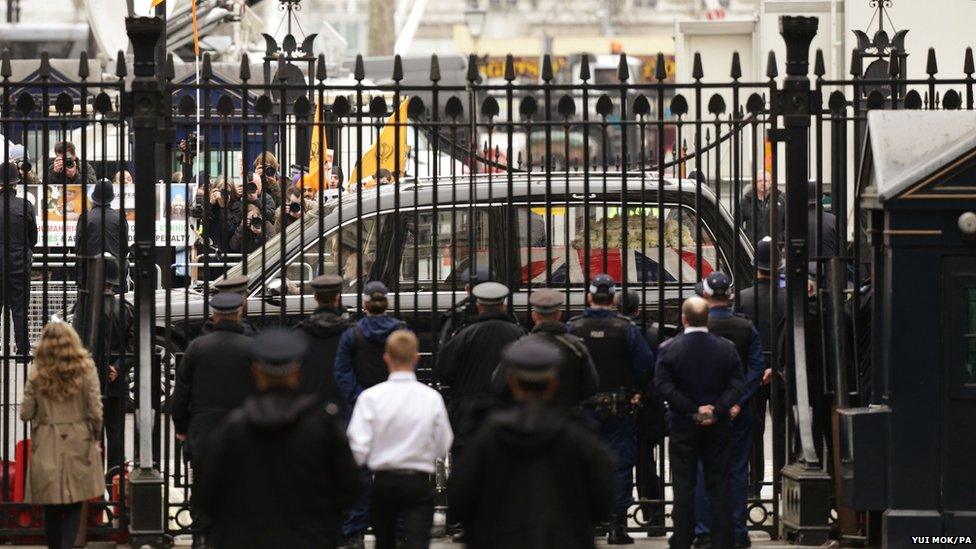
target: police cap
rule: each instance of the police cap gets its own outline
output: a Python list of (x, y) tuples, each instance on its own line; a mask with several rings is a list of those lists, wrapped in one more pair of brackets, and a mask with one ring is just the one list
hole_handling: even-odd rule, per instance
[(341, 276), (335, 275), (321, 275), (311, 280), (309, 284), (312, 289), (317, 292), (330, 292), (339, 291), (343, 284), (343, 280)]
[(221, 293), (226, 292), (243, 293), (247, 290), (247, 286), (249, 279), (246, 275), (240, 275), (221, 279), (214, 284), (214, 288)]
[(7, 162), (0, 164), (0, 185), (12, 185), (20, 183), (21, 179), (19, 170), (14, 162)]
[(724, 273), (720, 271), (714, 271), (701, 281), (701, 296), (706, 298), (711, 297), (730, 297), (732, 293), (732, 284), (730, 278)]
[(554, 344), (536, 335), (530, 335), (511, 344), (503, 352), (501, 362), (508, 367), (510, 374), (518, 379), (530, 382), (539, 382), (548, 380), (556, 374), (556, 369), (561, 359), (560, 351)]
[(772, 270), (772, 249), (773, 245), (771, 237), (767, 236), (757, 243), (755, 259), (754, 260), (755, 267), (760, 270), (768, 272)]
[(472, 289), (472, 295), (476, 298), (477, 302), (486, 305), (497, 305), (502, 304), (509, 294), (509, 289), (503, 284), (496, 282), (481, 282)]
[(595, 276), (590, 282), (589, 293), (596, 295), (602, 295), (613, 296), (616, 291), (615, 280), (608, 274), (602, 273)]
[(639, 311), (641, 304), (641, 294), (636, 290), (630, 290), (624, 291), (622, 290), (617, 293), (615, 297), (620, 313), (626, 316), (635, 316)]
[(476, 267), (473, 271), (470, 269), (465, 269), (460, 276), (460, 280), (472, 286), (482, 282), (490, 281), (491, 276), (488, 267), (484, 265), (481, 265)]
[(220, 312), (233, 312), (239, 310), (243, 304), (243, 297), (238, 293), (233, 293), (227, 292), (213, 294), (210, 298), (210, 305), (213, 310)]
[(546, 315), (558, 312), (562, 307), (564, 303), (563, 293), (553, 289), (544, 288), (534, 291), (531, 295), (529, 301), (532, 306), (534, 311), (540, 314)]
[(300, 367), (300, 360), (306, 353), (308, 344), (306, 339), (300, 331), (277, 328), (273, 328), (262, 331), (254, 337), (252, 344), (252, 354), (260, 369), (266, 373), (273, 375), (285, 375), (294, 371)]
[(389, 292), (388, 288), (380, 281), (375, 280), (366, 283), (363, 290), (363, 302), (369, 302), (379, 300), (386, 300)]

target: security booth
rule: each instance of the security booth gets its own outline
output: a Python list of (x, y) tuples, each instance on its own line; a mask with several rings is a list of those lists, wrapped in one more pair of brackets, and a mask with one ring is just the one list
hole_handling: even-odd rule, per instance
[(941, 545), (935, 536), (967, 536), (976, 540), (976, 284), (976, 131), (976, 111), (874, 110), (868, 114), (868, 134), (860, 171), (860, 204), (869, 220), (866, 230), (870, 243), (873, 292), (871, 406), (842, 411), (842, 501), (854, 509), (882, 512), (881, 531), (884, 547), (906, 547), (920, 543), (919, 537)]

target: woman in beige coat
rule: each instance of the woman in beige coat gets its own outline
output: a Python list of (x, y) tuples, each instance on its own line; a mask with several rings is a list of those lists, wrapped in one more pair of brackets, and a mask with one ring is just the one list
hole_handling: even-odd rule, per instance
[(72, 547), (80, 525), (83, 502), (103, 495), (105, 487), (98, 440), (102, 427), (102, 404), (98, 378), (93, 361), (73, 328), (68, 323), (52, 322), (45, 326), (35, 355), (34, 364), (27, 381), (20, 419), (32, 422), (31, 453), (28, 471), (27, 502), (44, 505), (45, 530), (49, 548), (68, 549)]

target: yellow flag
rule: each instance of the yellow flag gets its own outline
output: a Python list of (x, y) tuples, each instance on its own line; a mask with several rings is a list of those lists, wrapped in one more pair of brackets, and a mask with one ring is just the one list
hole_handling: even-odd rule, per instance
[[(197, 14), (197, 0), (191, 0), (191, 6), (194, 41), (194, 47), (195, 55), (199, 58), (201, 54), (200, 44), (199, 28)], [(166, 0), (151, 0), (151, 7), (154, 8), (164, 2)]]
[(151, 5), (151, 7), (155, 7), (164, 2), (164, 0), (152, 0)]
[(316, 104), (313, 123), (313, 127), (310, 145), (309, 168), (308, 172), (302, 176), (300, 187), (306, 189), (319, 190), (319, 183), (320, 164), (319, 160), (320, 150), (324, 153), (325, 157), (321, 164), (327, 170), (322, 179), (329, 177), (330, 164), (333, 160), (332, 156), (333, 152), (327, 148), (327, 139), (320, 121), (321, 106)]
[[(408, 98), (402, 101), (397, 113), (393, 114), (387, 121), (380, 133), (379, 138), (362, 157), (350, 175), (347, 184), (351, 186), (360, 183), (363, 179), (375, 177), (379, 169), (385, 168), (392, 173), (404, 170), (408, 150), (407, 141), (407, 114), (410, 100)], [(395, 126), (399, 117), (399, 129)], [(399, 153), (399, 158), (395, 158), (395, 152)], [(397, 142), (399, 142), (399, 147), (397, 151)], [(380, 150), (377, 155), (377, 146)], [(379, 157), (379, 165), (376, 164)]]

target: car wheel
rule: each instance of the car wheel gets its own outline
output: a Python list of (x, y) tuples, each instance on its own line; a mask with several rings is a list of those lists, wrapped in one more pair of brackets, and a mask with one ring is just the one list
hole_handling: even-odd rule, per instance
[[(172, 341), (168, 341), (163, 334), (155, 334), (154, 339), (154, 364), (159, 364), (161, 373), (159, 392), (159, 398), (160, 410), (165, 412), (167, 408), (168, 398), (175, 384), (178, 358), (182, 356), (182, 350), (178, 344)], [(128, 411), (135, 411), (135, 406), (137, 388), (135, 382), (135, 376), (131, 375), (129, 379), (129, 390)]]

